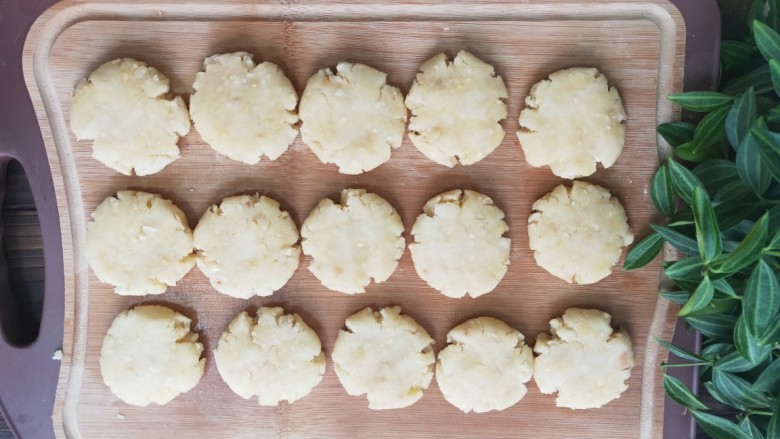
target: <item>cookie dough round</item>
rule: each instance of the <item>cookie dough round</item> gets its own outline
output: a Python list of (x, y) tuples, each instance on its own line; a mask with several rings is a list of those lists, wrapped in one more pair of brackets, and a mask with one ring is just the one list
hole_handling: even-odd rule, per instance
[(303, 320), (298, 314), (285, 314), (282, 308), (260, 307), (254, 319), (245, 311), (233, 319), (228, 328), (222, 335), (214, 352), (214, 358), (221, 377), (233, 392), (246, 399), (257, 396), (259, 404), (263, 406), (277, 406), (283, 400), (292, 403), (308, 395), (320, 382), (325, 371), (325, 359), (318, 336)]
[(369, 307), (350, 316), (345, 322), (347, 330), (340, 330), (333, 349), (332, 356), (336, 373), (341, 383), (349, 395), (357, 396), (366, 394), (370, 409), (395, 409), (410, 406), (420, 399), (431, 382), (434, 365), (433, 340), (425, 330), (412, 318), (402, 314), (399, 306), (381, 308), (379, 312), (375, 312)]
[(591, 284), (607, 277), (621, 256), (622, 248), (633, 242), (633, 235), (629, 230), (626, 214), (623, 207), (617, 199), (611, 196), (609, 190), (597, 185), (575, 180), (571, 188), (561, 185), (535, 202), (532, 207), (533, 211), (528, 220), (529, 244), (538, 265), (555, 276), (570, 283)]
[(535, 359), (533, 377), (541, 392), (545, 394), (557, 393), (556, 406), (574, 409), (598, 408), (619, 397), (628, 387), (626, 382), (634, 365), (634, 357), (631, 341), (627, 332), (622, 330), (614, 331), (610, 325), (611, 316), (604, 312), (593, 309), (568, 308), (563, 316), (550, 321), (552, 335), (539, 334), (533, 351), (539, 355)]
[(533, 371), (533, 355), (530, 347), (525, 345), (523, 335), (503, 322), (492, 317), (479, 317), (467, 321), (450, 330), (447, 336), (448, 345), (437, 354), (436, 377), (437, 383), (446, 400), (464, 412), (484, 413), (493, 410), (503, 410), (519, 402), (525, 395), (527, 391), (525, 384), (531, 379)]
[(401, 144), (407, 118), (407, 112), (400, 89), (386, 84), (386, 74), (365, 65), (342, 62), (337, 65), (335, 74), (329, 69), (322, 69), (309, 79), (300, 101), (301, 134), (304, 141), (323, 163), (335, 163), (342, 174), (358, 174), (372, 170), (390, 159), (392, 149), (397, 149)]
[(406, 246), (403, 234), (404, 228), (398, 213), (386, 200), (377, 195), (361, 189), (344, 189), (341, 194), (341, 204), (336, 204), (330, 199), (323, 199), (304, 222), (301, 229), (303, 252), (313, 258), (309, 270), (330, 290), (350, 294), (364, 293), (366, 286), (370, 284), (372, 279), (377, 283), (385, 282), (395, 270)]
[(183, 315), (166, 307), (154, 305), (144, 305), (123, 311), (113, 320), (103, 341), (99, 363), (103, 380), (113, 394), (126, 403), (142, 407), (152, 403), (163, 405), (169, 402), (179, 395), (192, 389), (199, 383), (204, 371), (205, 359), (200, 357), (204, 347), (198, 340), (198, 334), (190, 331), (191, 320)]
[(233, 297), (245, 299), (255, 296), (269, 296), (286, 284), (298, 267), (300, 256), (299, 236), (298, 229), (288, 213), (280, 209), (279, 203), (267, 197), (256, 194), (227, 197), (218, 205), (211, 206), (203, 215), (193, 233), (198, 267), (209, 279), (212, 286), (219, 292)]
[(418, 150), (431, 160), (447, 167), (452, 167), (456, 164), (469, 165), (479, 162), (499, 146), (504, 136), (504, 131), (499, 122), (507, 117), (507, 108), (504, 101), (509, 95), (502, 78), (496, 75), (493, 67), (465, 51), (461, 51), (451, 62), (443, 52), (434, 56), (423, 64), (406, 98), (406, 105), (412, 113), (409, 125), (409, 138)]
[(140, 176), (154, 174), (179, 158), (178, 138), (189, 133), (190, 120), (185, 103), (181, 97), (169, 98), (169, 80), (155, 68), (135, 59), (123, 58), (105, 63), (76, 85), (70, 109), (70, 126), (78, 140), (93, 139), (93, 157), (107, 166), (125, 175), (132, 175), (133, 171)]
[(600, 162), (605, 169), (611, 167), (622, 152), (625, 139), (625, 112), (619, 93), (614, 87), (610, 88), (604, 75), (594, 68), (571, 68), (551, 73), (548, 78), (534, 85), (525, 101), (526, 107), (521, 113), (519, 119), (520, 129), (517, 133), (527, 162), (534, 167), (549, 166), (552, 172), (559, 177), (571, 179), (592, 175), (596, 170), (596, 165)]
[(490, 198), (480, 193), (468, 190), (454, 190), (438, 195), (427, 202), (422, 213), (417, 219), (411, 231), (414, 241), (409, 246), (417, 274), (432, 287), (449, 297), (460, 298), (467, 294), (474, 298), (489, 293), (496, 287), (506, 273), (509, 263), (510, 239), (503, 236), (508, 230), (503, 211), (494, 205)]
[(293, 125), (299, 120), (296, 112), (297, 94), (291, 82), (277, 65), (267, 61), (257, 65), (252, 61), (252, 55), (244, 52), (236, 52), (214, 55), (205, 59), (202, 72), (197, 72), (193, 86), (194, 92), (190, 99), (190, 111), (193, 122), (202, 139), (217, 152), (237, 161), (249, 164), (257, 164), (263, 155), (273, 161), (286, 151), (297, 135), (297, 131)]
[(188, 273), (195, 263), (193, 252), (193, 237), (184, 213), (170, 201), (153, 194), (137, 191), (120, 191), (114, 196), (110, 196), (100, 203), (92, 214), (93, 221), (88, 223), (85, 241), (85, 251), (87, 262), (100, 281), (113, 285), (116, 293), (122, 295), (164, 294), (168, 286), (173, 286)]

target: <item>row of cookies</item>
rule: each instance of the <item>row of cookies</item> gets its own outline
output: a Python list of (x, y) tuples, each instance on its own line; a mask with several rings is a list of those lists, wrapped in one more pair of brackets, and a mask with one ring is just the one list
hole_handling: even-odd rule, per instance
[[(464, 412), (485, 412), (510, 408), (527, 394), (526, 384), (532, 377), (543, 394), (557, 393), (556, 406), (577, 409), (598, 408), (620, 396), (627, 388), (626, 382), (634, 365), (633, 349), (628, 332), (611, 328), (611, 315), (598, 310), (570, 308), (560, 317), (550, 321), (551, 334), (539, 334), (532, 352), (519, 331), (492, 317), (473, 318), (451, 329), (447, 335), (447, 345), (435, 356), (433, 350), (434, 341), (426, 330), (397, 306), (374, 310), (366, 308), (348, 317), (334, 344), (331, 358), (337, 377), (348, 394), (354, 396), (366, 395), (370, 409), (396, 409), (410, 406), (420, 399), (435, 375), (440, 390), (447, 401)], [(254, 318), (245, 311), (236, 316), (222, 334), (213, 355), (220, 376), (233, 392), (245, 399), (256, 397), (261, 406), (277, 406), (282, 401), (293, 403), (309, 394), (322, 380), (327, 365), (319, 337), (298, 314), (285, 314), (282, 308), (261, 307)], [(165, 404), (196, 386), (204, 373), (203, 345), (198, 340), (198, 334), (190, 330), (190, 319), (164, 306), (142, 305), (122, 312), (114, 319), (103, 341), (100, 358), (100, 369), (104, 382), (118, 398), (131, 405)]]
[[(383, 283), (393, 274), (406, 247), (403, 223), (395, 208), (380, 196), (361, 189), (344, 189), (339, 204), (326, 197), (309, 214), (299, 230), (289, 214), (276, 201), (258, 194), (228, 197), (205, 212), (192, 232), (182, 211), (170, 201), (146, 192), (121, 191), (98, 204), (87, 227), (85, 244), (87, 262), (99, 280), (112, 285), (119, 295), (161, 294), (185, 276), (196, 263), (217, 291), (235, 297), (269, 296), (284, 286), (299, 267), (301, 250), (312, 258), (308, 269), (330, 290), (348, 294), (363, 293), (370, 282)], [(411, 229), (410, 252), (416, 272), (430, 286), (448, 297), (481, 296), (494, 290), (507, 272), (510, 261), (510, 241), (503, 211), (487, 196), (471, 190), (451, 190), (429, 199)], [(528, 226), (529, 243), (538, 265), (565, 281), (591, 285), (609, 275), (623, 248), (633, 240), (622, 205), (605, 188), (576, 180), (571, 187), (561, 185), (534, 203)]]
[[(463, 50), (452, 61), (442, 52), (421, 65), (407, 96), (386, 82), (386, 74), (366, 65), (342, 62), (334, 70), (323, 68), (309, 78), (300, 100), (291, 82), (277, 65), (266, 61), (256, 66), (250, 54), (239, 52), (215, 55), (206, 59), (194, 82), (189, 111), (182, 97), (169, 98), (169, 80), (155, 68), (126, 57), (105, 63), (76, 85), (70, 110), (70, 125), (77, 139), (93, 139), (93, 157), (119, 173), (145, 175), (156, 173), (179, 157), (178, 139), (190, 131), (190, 117), (202, 139), (218, 153), (244, 163), (255, 164), (264, 156), (273, 161), (286, 151), (297, 135), (297, 124), (300, 119), (301, 139), (323, 163), (334, 163), (342, 174), (359, 174), (374, 169), (390, 159), (392, 151), (400, 147), (411, 110), (408, 126), (410, 142), (431, 161), (450, 167), (477, 163), (498, 148), (505, 134), (500, 122), (507, 117), (507, 88), (492, 66)], [(527, 162), (534, 167), (549, 166), (554, 174), (570, 179), (592, 175), (598, 163), (609, 168), (619, 157), (625, 140), (625, 112), (619, 94), (595, 68), (572, 68), (558, 71), (533, 86), (520, 115), (518, 136)]]

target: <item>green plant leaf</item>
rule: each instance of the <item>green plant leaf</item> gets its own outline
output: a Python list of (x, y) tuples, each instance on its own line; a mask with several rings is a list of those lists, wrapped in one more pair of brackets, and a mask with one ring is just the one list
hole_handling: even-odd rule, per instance
[(745, 406), (753, 408), (766, 408), (770, 406), (770, 402), (768, 398), (760, 392), (753, 390), (750, 383), (746, 380), (730, 373), (715, 369), (712, 374), (713, 378), (713, 383), (723, 395), (731, 399), (739, 401)]
[(733, 400), (729, 399), (726, 395), (722, 394), (719, 390), (711, 381), (706, 381), (704, 385), (708, 393), (716, 399), (722, 403), (740, 410), (746, 410), (749, 409), (738, 401)]
[[(736, 164), (738, 173), (740, 180), (756, 194), (760, 196), (764, 194), (772, 181), (772, 176), (769, 169), (765, 164), (761, 156), (760, 151), (761, 147), (752, 132), (748, 132), (742, 139), (742, 142), (737, 150), (736, 157)], [(763, 118), (759, 118), (754, 127), (761, 129), (766, 129), (766, 124)]]
[(754, 225), (748, 234), (740, 243), (734, 251), (720, 263), (711, 268), (712, 271), (723, 273), (734, 273), (748, 266), (754, 262), (760, 257), (762, 249), (765, 243), (768, 230), (768, 214), (764, 214)]
[(756, 365), (744, 357), (738, 352), (733, 352), (724, 356), (714, 363), (714, 367), (724, 372), (736, 373), (748, 371), (756, 367)]
[(749, 361), (755, 364), (759, 363), (769, 355), (770, 351), (769, 346), (760, 346), (756, 337), (749, 332), (743, 313), (743, 315), (738, 318), (734, 327), (733, 339), (737, 351)]
[(672, 400), (684, 407), (703, 410), (708, 410), (708, 407), (701, 402), (681, 381), (665, 373), (663, 379), (663, 384), (665, 392)]
[(760, 346), (774, 345), (772, 344), (780, 343), (780, 315), (776, 315), (772, 322), (757, 341)]
[(780, 94), (780, 64), (777, 60), (773, 59), (769, 61), (770, 72), (774, 89), (776, 93)]
[(780, 390), (780, 359), (775, 359), (759, 376), (753, 384), (752, 387), (755, 391), (766, 392), (772, 394), (777, 394)]
[(672, 263), (663, 270), (666, 276), (673, 280), (682, 280), (700, 282), (703, 277), (704, 264), (702, 260), (699, 256), (692, 256)]
[(693, 140), (682, 144), (674, 148), (674, 156), (687, 162), (698, 163), (704, 162), (708, 160), (722, 157), (716, 147), (718, 144), (713, 144), (705, 148), (696, 149), (697, 145)]
[(652, 178), (650, 191), (651, 199), (656, 209), (668, 217), (674, 214), (675, 208), (675, 204), (676, 198), (670, 174), (667, 163), (662, 163)]
[(716, 298), (718, 297), (712, 299), (710, 303), (701, 309), (688, 314), (688, 316), (701, 316), (716, 315), (730, 312), (736, 309), (740, 302), (741, 302), (739, 298)]
[(728, 281), (724, 279), (718, 279), (713, 281), (713, 285), (716, 291), (717, 292), (721, 292), (729, 296), (734, 297), (737, 295), (734, 289)]
[(698, 254), (698, 248), (696, 240), (691, 238), (680, 232), (669, 227), (652, 224), (649, 226), (667, 242), (679, 250), (687, 255), (694, 255)]
[(629, 250), (625, 258), (623, 269), (627, 271), (637, 269), (645, 266), (651, 262), (660, 252), (663, 247), (664, 242), (660, 235), (656, 233), (651, 233), (636, 244)]
[(663, 297), (671, 302), (681, 305), (685, 304), (689, 300), (691, 293), (684, 291), (675, 291), (671, 292), (663, 291), (658, 293)]
[(721, 63), (727, 68), (739, 68), (745, 65), (756, 57), (759, 53), (756, 47), (741, 41), (729, 40), (721, 42)]
[(751, 132), (759, 144), (759, 150), (764, 163), (769, 171), (776, 180), (780, 181), (780, 134), (764, 129), (752, 129)]
[(761, 258), (751, 274), (745, 287), (743, 302), (743, 316), (749, 332), (756, 337), (762, 335), (780, 309), (780, 284), (777, 277), (771, 267)]
[(767, 251), (776, 251), (780, 250), (780, 230), (778, 230), (774, 235), (773, 237), (769, 243), (766, 248)]
[(741, 430), (751, 439), (764, 439), (762, 432), (758, 428), (750, 419), (749, 417), (744, 417), (738, 425)]
[(724, 418), (692, 409), (690, 413), (697, 423), (704, 431), (715, 439), (750, 439), (741, 431), (737, 425)]
[(679, 316), (683, 317), (694, 314), (695, 312), (703, 309), (712, 302), (714, 294), (714, 288), (711, 281), (706, 273), (703, 279), (687, 303), (682, 307), (678, 313)]
[(766, 122), (770, 125), (780, 122), (780, 105), (772, 107), (764, 116)]
[(711, 342), (701, 349), (701, 356), (702, 356), (710, 360), (716, 360), (724, 357), (732, 353), (737, 352), (735, 348), (732, 343), (715, 342)]
[(673, 185), (678, 195), (686, 204), (691, 205), (693, 202), (693, 192), (696, 187), (704, 188), (703, 184), (699, 180), (692, 172), (674, 160), (669, 160), (668, 163)]
[(725, 128), (726, 134), (730, 143), (735, 149), (739, 147), (742, 140), (749, 132), (757, 117), (757, 112), (756, 99), (754, 90), (751, 86), (740, 96), (735, 100), (731, 107), (725, 120)]
[(695, 130), (695, 125), (688, 122), (670, 122), (668, 123), (663, 123), (657, 127), (657, 131), (661, 136), (670, 146), (675, 147), (692, 140)]
[[(721, 202), (713, 208), (721, 231), (726, 231), (740, 223), (742, 221), (752, 216), (758, 208), (755, 202), (740, 202), (732, 200)], [(740, 182), (736, 182), (741, 186), (742, 186)]]
[(774, 90), (772, 82), (770, 70), (768, 64), (764, 64), (747, 73), (730, 81), (722, 88), (721, 92), (725, 94), (733, 96), (742, 93), (750, 87), (753, 87), (756, 94), (759, 95)]
[[(704, 152), (718, 141), (726, 136), (726, 120), (731, 107), (727, 106), (723, 106), (714, 110), (709, 113), (697, 124), (694, 135), (693, 144), (693, 153), (695, 154)], [(752, 104), (755, 111), (755, 99), (753, 99)]]
[(670, 101), (688, 110), (698, 112), (708, 112), (728, 105), (734, 98), (721, 93), (709, 91), (694, 91), (684, 93), (672, 94), (667, 97)]
[(656, 338), (656, 341), (663, 347), (673, 354), (680, 358), (688, 360), (695, 362), (707, 362), (706, 359), (689, 351), (672, 344), (663, 340)]
[(768, 425), (766, 433), (766, 439), (780, 439), (780, 398), (777, 399), (773, 408), (773, 414)]
[(780, 59), (780, 35), (775, 30), (763, 23), (757, 20), (753, 21), (753, 34), (755, 38), (757, 47), (766, 60), (775, 59)]
[(702, 183), (709, 193), (716, 194), (724, 185), (739, 179), (735, 163), (729, 160), (713, 159), (704, 162), (696, 166), (692, 172)]
[(713, 316), (693, 316), (685, 318), (686, 322), (692, 327), (697, 330), (703, 335), (711, 339), (721, 341), (732, 341), (735, 326), (737, 321), (736, 317), (729, 315), (717, 315)]
[(693, 198), (693, 208), (696, 232), (696, 239), (698, 246), (699, 253), (705, 263), (709, 263), (721, 254), (722, 248), (722, 241), (719, 228), (716, 219), (709, 197), (702, 186), (694, 187)]

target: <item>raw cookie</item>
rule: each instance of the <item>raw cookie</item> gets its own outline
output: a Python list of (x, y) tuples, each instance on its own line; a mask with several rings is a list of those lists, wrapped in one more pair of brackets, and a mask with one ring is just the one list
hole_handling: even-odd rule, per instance
[(532, 207), (533, 211), (528, 220), (529, 245), (534, 252), (534, 257), (538, 265), (553, 275), (570, 283), (585, 284), (592, 284), (608, 276), (621, 255), (623, 247), (629, 245), (633, 240), (633, 235), (629, 230), (625, 210), (618, 200), (612, 196), (608, 190), (600, 186), (575, 180), (571, 189), (562, 184), (535, 202)]
[(245, 311), (236, 316), (221, 337), (218, 346), (214, 351), (214, 356), (220, 375), (233, 392), (247, 400), (257, 395), (259, 404), (265, 406), (276, 406), (283, 400), (292, 403), (306, 396), (319, 384), (325, 371), (325, 359), (318, 336), (303, 320), (298, 314), (285, 314), (282, 308), (260, 307), (254, 319)]
[(189, 133), (190, 121), (186, 106), (181, 97), (169, 98), (169, 79), (156, 69), (134, 59), (124, 58), (105, 63), (89, 75), (88, 79), (79, 81), (73, 95), (70, 111), (70, 122), (72, 130), (78, 140), (93, 139), (93, 157), (107, 166), (125, 175), (132, 175), (133, 171), (140, 176), (154, 174), (179, 158), (178, 138)]
[(122, 311), (113, 321), (103, 341), (100, 357), (100, 369), (104, 382), (114, 395), (126, 403), (142, 407), (151, 403), (166, 404), (182, 393), (188, 392), (198, 384), (204, 372), (205, 359), (200, 357), (204, 347), (198, 340), (198, 334), (190, 331), (191, 320), (167, 307), (152, 305), (145, 305)]
[(530, 347), (525, 345), (523, 335), (503, 322), (492, 317), (479, 317), (467, 321), (453, 328), (447, 335), (448, 346), (439, 352), (437, 357), (436, 374), (437, 383), (446, 400), (461, 410), (467, 413), (471, 411), (481, 413), (493, 410), (503, 410), (515, 404), (523, 398), (527, 391), (525, 384), (531, 379), (533, 371), (533, 355)]
[(411, 231), (414, 241), (409, 246), (416, 271), (423, 280), (446, 296), (460, 298), (467, 294), (475, 298), (494, 290), (505, 274), (509, 265), (510, 239), (502, 236), (508, 231), (503, 212), (485, 195), (469, 190), (453, 190), (438, 195), (427, 202), (422, 213), (417, 219)]
[(411, 317), (402, 314), (399, 306), (381, 308), (379, 312), (375, 312), (369, 307), (350, 316), (345, 322), (347, 330), (340, 330), (333, 349), (332, 356), (336, 373), (341, 383), (349, 395), (357, 396), (366, 394), (370, 409), (391, 409), (407, 407), (419, 400), (431, 382), (435, 358), (433, 351), (433, 340), (425, 330)]
[(409, 137), (418, 150), (431, 160), (447, 167), (452, 167), (456, 164), (469, 165), (479, 162), (499, 146), (504, 136), (504, 131), (499, 122), (507, 117), (507, 109), (503, 100), (509, 96), (502, 78), (496, 75), (493, 67), (465, 51), (461, 51), (451, 63), (444, 53), (437, 54), (423, 64), (406, 98), (406, 105), (412, 113), (409, 125)]
[(323, 163), (335, 163), (342, 174), (358, 174), (372, 170), (390, 159), (392, 149), (397, 149), (401, 144), (407, 118), (407, 112), (400, 89), (386, 84), (386, 74), (365, 65), (342, 62), (337, 65), (335, 74), (329, 69), (322, 69), (309, 79), (300, 101), (301, 134), (304, 141)]
[(116, 293), (122, 295), (164, 294), (168, 286), (173, 286), (188, 273), (195, 263), (193, 252), (193, 237), (185, 216), (172, 202), (154, 194), (132, 191), (120, 191), (114, 196), (110, 196), (100, 203), (92, 214), (93, 221), (88, 223), (85, 241), (86, 259), (99, 281), (113, 285)]
[(592, 175), (596, 170), (596, 165), (600, 162), (605, 169), (614, 164), (622, 151), (625, 139), (625, 113), (620, 96), (614, 87), (609, 88), (607, 80), (596, 68), (571, 68), (551, 73), (548, 78), (534, 85), (525, 101), (526, 107), (521, 113), (519, 119), (520, 129), (517, 133), (527, 162), (534, 167), (549, 166), (555, 175), (570, 179)]
[(386, 281), (396, 268), (405, 248), (404, 229), (400, 216), (388, 202), (379, 196), (361, 189), (344, 189), (341, 194), (341, 204), (336, 204), (328, 198), (322, 200), (305, 221), (301, 229), (303, 252), (313, 257), (308, 269), (330, 290), (350, 294), (363, 293), (373, 278), (374, 282), (379, 283)]
[(545, 394), (557, 393), (556, 406), (577, 409), (598, 408), (619, 397), (628, 387), (626, 382), (634, 365), (634, 359), (631, 341), (628, 333), (622, 330), (614, 332), (610, 324), (611, 316), (604, 312), (593, 309), (568, 308), (563, 316), (550, 321), (552, 336), (543, 333), (538, 336), (533, 351), (538, 354), (534, 363), (534, 379), (541, 392)]
[(297, 130), (292, 126), (299, 120), (296, 112), (297, 94), (292, 84), (278, 66), (270, 62), (264, 62), (256, 66), (252, 59), (252, 55), (244, 52), (213, 55), (205, 59), (202, 72), (197, 72), (193, 86), (194, 92), (190, 99), (190, 111), (193, 122), (202, 139), (217, 152), (231, 159), (250, 164), (258, 163), (263, 155), (273, 161), (286, 151), (297, 135)]
[(218, 205), (213, 205), (205, 212), (194, 231), (194, 245), (197, 251), (197, 266), (209, 279), (211, 284), (217, 291), (230, 296), (246, 299), (255, 296), (268, 296), (284, 286), (298, 268), (300, 256), (299, 236), (298, 229), (288, 213), (280, 209), (279, 203), (267, 197), (257, 194), (227, 197)]

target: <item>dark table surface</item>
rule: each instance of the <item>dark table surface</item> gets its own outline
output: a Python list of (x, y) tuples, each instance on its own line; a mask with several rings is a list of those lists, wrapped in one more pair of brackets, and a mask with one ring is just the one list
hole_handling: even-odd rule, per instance
[[(5, 181), (0, 181), (0, 194), (2, 206), (2, 221), (0, 227), (2, 246), (0, 261), (0, 278), (4, 277), (3, 268), (7, 269), (7, 279), (12, 298), (15, 302), (18, 333), (18, 340), (23, 343), (35, 337), (43, 306), (44, 290), (44, 254), (35, 202), (27, 178), (38, 184), (51, 184), (51, 176), (46, 180), (49, 169), (27, 169), (27, 177), (18, 162), (0, 164), (5, 173)], [(36, 17), (57, 0), (0, 0), (0, 85), (0, 145), (0, 151), (9, 149), (2, 142), (18, 142), (29, 148), (43, 148), (34, 113), (24, 85), (21, 63), (22, 48), (27, 31)], [(749, 0), (719, 0), (726, 23), (733, 27), (732, 23), (743, 19)], [(705, 67), (686, 80), (686, 87), (692, 89), (709, 88), (712, 76)], [(694, 52), (692, 58), (689, 50), (686, 76), (691, 66), (711, 65), (712, 53)], [(0, 439), (8, 439), (14, 436), (0, 414)], [(51, 433), (50, 426), (33, 435), (37, 437), (48, 437)], [(676, 0), (677, 4), (684, 8), (686, 3), (700, 3), (699, 0)], [(53, 400), (53, 395), (40, 402), (50, 409)], [(14, 379), (10, 376), (0, 376), (0, 380)]]

